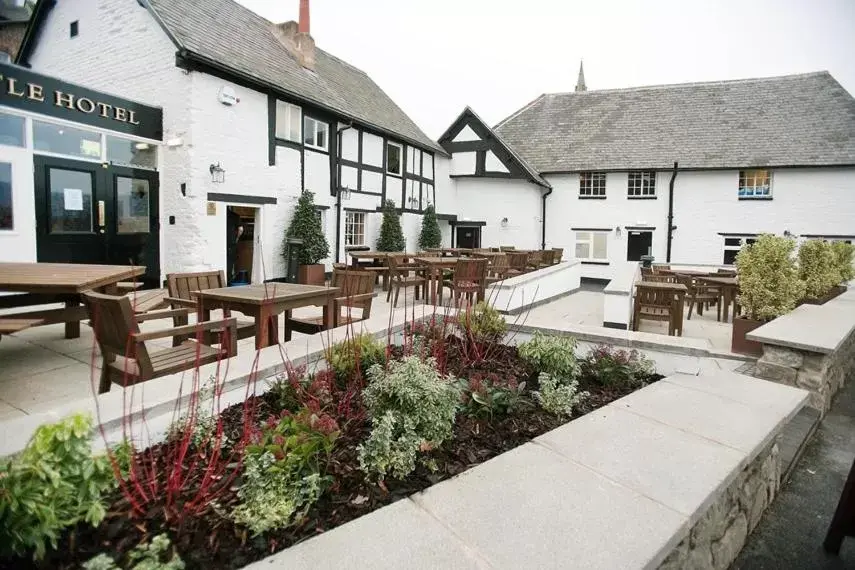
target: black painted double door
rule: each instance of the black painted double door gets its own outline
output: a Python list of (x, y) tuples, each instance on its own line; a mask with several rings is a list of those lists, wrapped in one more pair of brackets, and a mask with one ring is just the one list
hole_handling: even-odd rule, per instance
[(150, 286), (157, 286), (160, 272), (159, 257), (159, 200), (158, 173), (152, 171), (49, 157), (36, 156), (34, 179), (37, 231), (37, 257), (40, 262), (124, 265), (145, 265), (147, 271), (142, 279)]

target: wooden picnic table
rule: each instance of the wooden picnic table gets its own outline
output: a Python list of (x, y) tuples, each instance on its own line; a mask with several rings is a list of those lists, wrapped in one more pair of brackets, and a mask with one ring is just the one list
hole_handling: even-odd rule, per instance
[(683, 284), (679, 283), (668, 283), (660, 282), (640, 281), (635, 283), (636, 289), (660, 290), (671, 291), (674, 295), (674, 300), (672, 305), (672, 309), (675, 313), (673, 317), (675, 327), (681, 337), (683, 330), (683, 310), (685, 298), (688, 291), (687, 287)]
[(6, 309), (64, 302), (65, 308), (2, 315), (2, 319), (24, 319), (36, 321), (31, 326), (65, 323), (65, 338), (71, 339), (80, 337), (80, 321), (88, 318), (80, 295), (87, 290), (109, 294), (118, 294), (117, 284), (122, 281), (131, 280), (144, 274), (145, 266), (126, 266), (50, 263), (0, 263), (0, 292), (24, 293), (0, 297), (0, 309)]
[(334, 287), (317, 286), (286, 283), (267, 283), (262, 284), (192, 291), (191, 296), (199, 301), (197, 308), (199, 321), (209, 321), (212, 309), (226, 309), (240, 312), (255, 319), (255, 344), (258, 349), (279, 343), (278, 324), (278, 316), (284, 312), (284, 342), (291, 340), (290, 311), (296, 308), (308, 306), (319, 306), (323, 308), (323, 321), (325, 330), (334, 328), (336, 324), (334, 301), (341, 289)]
[(429, 291), (430, 304), (437, 305), (437, 293), (442, 284), (442, 269), (453, 269), (458, 261), (459, 257), (417, 257), (415, 262), (428, 268), (427, 282)]
[(723, 277), (701, 276), (696, 279), (708, 283), (722, 286), (722, 314), (723, 322), (728, 322), (730, 305), (734, 305), (734, 317), (736, 316), (737, 310), (735, 304), (738, 291), (738, 277)]

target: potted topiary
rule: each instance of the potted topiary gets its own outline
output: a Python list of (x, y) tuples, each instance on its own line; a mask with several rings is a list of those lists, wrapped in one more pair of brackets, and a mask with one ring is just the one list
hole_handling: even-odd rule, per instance
[(799, 276), (793, 257), (795, 241), (787, 238), (766, 234), (759, 236), (756, 242), (745, 247), (738, 253), (736, 260), (739, 279), (739, 292), (737, 300), (743, 311), (742, 316), (733, 318), (731, 351), (744, 354), (762, 355), (762, 344), (745, 339), (746, 334), (767, 322), (794, 309), (804, 295), (805, 287)]
[(436, 215), (435, 209), (433, 205), (429, 205), (425, 210), (423, 215), (421, 232), (419, 237), (418, 244), (419, 248), (423, 250), (430, 248), (440, 248), (442, 239), (441, 232)]
[(285, 237), (302, 240), (302, 244), (298, 258), (299, 262), (298, 273), (298, 283), (313, 285), (325, 285), (325, 266), (319, 262), (329, 255), (329, 247), (314, 206), (314, 193), (304, 190), (299, 199)]
[(380, 252), (404, 252), (407, 244), (403, 234), (399, 215), (396, 210), (394, 201), (390, 200), (386, 200), (383, 209), (383, 218), (379, 237), (376, 246), (376, 250)]
[(839, 287), (842, 279), (835, 252), (831, 243), (821, 240), (807, 240), (800, 246), (798, 254), (800, 279), (805, 282), (805, 296), (803, 303), (808, 304), (821, 305), (843, 292), (844, 288)]

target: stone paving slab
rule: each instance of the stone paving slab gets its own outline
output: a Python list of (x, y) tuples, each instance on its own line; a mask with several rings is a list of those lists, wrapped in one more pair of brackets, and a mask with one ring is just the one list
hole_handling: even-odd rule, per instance
[(689, 517), (706, 509), (711, 490), (726, 486), (730, 475), (737, 473), (744, 458), (744, 454), (699, 436), (617, 408), (604, 407), (535, 439), (541, 443), (570, 459), (631, 488)]
[(665, 554), (678, 543), (676, 537), (684, 531), (685, 516), (597, 473), (564, 458), (540, 445), (530, 443), (523, 445), (453, 479), (436, 485), (413, 497), (414, 501), (440, 520), (465, 542), (479, 551), (496, 568), (514, 568), (611, 570), (656, 566), (658, 550), (665, 550)]
[(842, 302), (820, 306), (812, 305), (802, 305), (791, 312), (763, 325), (746, 335), (749, 340), (824, 354), (829, 354), (836, 350), (855, 327), (855, 303)]
[(467, 548), (445, 527), (407, 498), (339, 527), (338, 532), (328, 532), (247, 567), (248, 570), (281, 569), (325, 569), (334, 570), (363, 568), (397, 570), (404, 568), (416, 570), (489, 568), (488, 564), (475, 552)]
[(701, 380), (695, 377), (679, 374), (672, 375), (667, 378), (667, 382), (681, 386), (710, 393), (755, 407), (763, 407), (772, 408), (783, 414), (797, 406), (804, 400), (804, 392), (785, 385), (770, 381), (750, 377), (730, 371), (722, 371)]

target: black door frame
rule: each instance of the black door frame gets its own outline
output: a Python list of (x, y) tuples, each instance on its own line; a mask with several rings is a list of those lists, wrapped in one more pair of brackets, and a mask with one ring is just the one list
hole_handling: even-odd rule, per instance
[(458, 232), (461, 230), (474, 230), (476, 233), (476, 245), (472, 246), (474, 248), (481, 248), (482, 229), (482, 225), (474, 225), (454, 225), (452, 233), (452, 247), (461, 247), (459, 243), (459, 237)]
[[(627, 240), (626, 257), (627, 261), (639, 261), (641, 260), (630, 260), (630, 248), (631, 240), (633, 232), (641, 234), (642, 233), (648, 234), (649, 238), (649, 253), (652, 253), (653, 237), (653, 229), (639, 228), (632, 229), (627, 229)], [(649, 254), (646, 252), (641, 256)]]
[[(148, 285), (157, 286), (160, 278), (159, 233), (159, 173), (155, 171), (40, 155), (34, 155), (34, 193), (36, 218), (37, 258), (38, 262), (93, 263), (123, 265), (134, 263), (146, 266), (146, 273), (141, 279)], [(92, 200), (93, 232), (87, 233), (51, 234), (49, 224), (51, 211), (49, 170), (52, 168), (89, 173), (92, 177)], [(145, 179), (149, 182), (149, 234), (119, 234), (116, 201), (117, 177)], [(99, 223), (99, 201), (104, 201), (104, 226)]]

